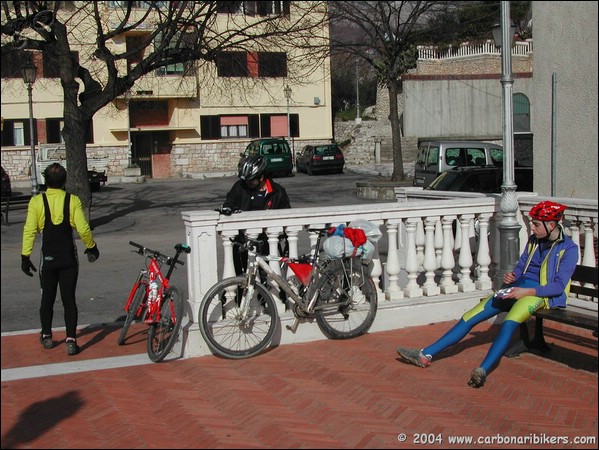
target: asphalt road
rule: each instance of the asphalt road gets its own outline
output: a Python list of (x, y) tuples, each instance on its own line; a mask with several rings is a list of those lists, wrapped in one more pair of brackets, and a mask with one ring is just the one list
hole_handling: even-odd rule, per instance
[[(80, 325), (89, 324), (110, 323), (123, 319), (123, 305), (133, 282), (144, 261), (128, 244), (130, 240), (167, 254), (174, 254), (173, 247), (178, 242), (185, 242), (185, 228), (181, 215), (183, 211), (214, 209), (220, 205), (236, 177), (230, 176), (197, 180), (153, 180), (139, 184), (114, 184), (103, 187), (93, 197), (91, 220), (100, 253), (100, 259), (91, 265), (83, 255), (84, 248), (79, 238), (80, 271), (77, 293)], [(20, 258), (25, 211), (10, 212), (11, 225), (1, 227), (1, 314), (1, 332), (39, 329), (39, 277), (27, 277), (20, 269)], [(374, 179), (378, 176), (349, 173), (333, 174), (309, 176), (301, 174), (275, 180), (286, 187), (293, 207), (328, 206), (367, 204), (375, 201), (356, 197), (356, 181)], [(187, 292), (187, 275), (185, 267), (179, 267), (173, 274), (171, 280)], [(64, 327), (62, 302), (57, 298), (54, 317), (54, 327)], [(31, 261), (38, 267), (40, 238), (37, 238)]]

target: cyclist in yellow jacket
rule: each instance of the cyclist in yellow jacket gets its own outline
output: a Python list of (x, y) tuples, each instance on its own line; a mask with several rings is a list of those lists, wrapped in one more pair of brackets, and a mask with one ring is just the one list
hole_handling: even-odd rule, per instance
[(53, 349), (52, 329), (53, 309), (59, 285), (64, 309), (64, 317), (66, 329), (66, 347), (68, 355), (76, 355), (80, 350), (76, 341), (76, 333), (78, 314), (75, 295), (79, 265), (76, 246), (73, 235), (73, 230), (77, 231), (86, 248), (85, 252), (90, 262), (94, 262), (100, 255), (83, 210), (82, 203), (77, 196), (64, 191), (67, 174), (65, 168), (57, 162), (47, 167), (44, 172), (47, 189), (46, 193), (35, 196), (29, 202), (26, 220), (23, 231), (22, 254), (21, 268), (26, 275), (31, 276), (36, 269), (30, 259), (37, 234), (42, 234), (40, 258), (40, 280), (42, 293), (40, 311), (41, 328), (40, 341), (45, 349)]

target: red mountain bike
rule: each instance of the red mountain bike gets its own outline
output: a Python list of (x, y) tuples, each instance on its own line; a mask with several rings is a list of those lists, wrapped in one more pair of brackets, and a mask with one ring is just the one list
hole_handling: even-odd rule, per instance
[[(184, 261), (178, 261), (181, 253), (189, 254), (192, 250), (188, 245), (179, 243), (174, 246), (176, 253), (172, 258), (155, 250), (150, 249), (134, 242), (130, 241), (129, 244), (138, 249), (133, 251), (146, 257), (146, 265), (141, 270), (132, 288), (124, 308), (127, 315), (118, 340), (119, 345), (123, 345), (130, 326), (137, 317), (149, 325), (147, 341), (147, 351), (150, 359), (154, 362), (158, 362), (164, 359), (171, 350), (175, 343), (180, 329), (184, 311), (184, 301), (180, 288), (174, 285), (169, 285), (169, 281), (176, 264), (184, 265)], [(160, 266), (165, 263), (169, 266), (167, 274), (163, 276)]]

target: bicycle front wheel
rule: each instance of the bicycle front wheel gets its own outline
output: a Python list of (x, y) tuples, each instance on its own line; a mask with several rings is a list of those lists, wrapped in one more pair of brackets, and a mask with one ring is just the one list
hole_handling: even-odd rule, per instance
[(270, 343), (274, 334), (277, 322), (276, 304), (270, 292), (263, 286), (259, 284), (255, 284), (253, 295), (249, 302), (248, 314), (244, 317), (240, 307), (241, 301), (246, 292), (248, 280), (244, 277), (231, 277), (223, 280), (213, 286), (206, 294), (201, 303), (199, 311), (199, 327), (202, 335), (211, 350), (215, 353), (226, 358), (235, 359), (249, 358), (263, 351)]
[(322, 277), (319, 288), (320, 293), (318, 302), (315, 308), (315, 315), (317, 323), (324, 335), (331, 339), (347, 339), (359, 336), (367, 332), (370, 328), (375, 318), (378, 305), (378, 300), (376, 288), (366, 269), (358, 259), (343, 259), (328, 267)]
[(148, 331), (147, 350), (150, 359), (154, 362), (160, 362), (168, 355), (177, 340), (183, 317), (184, 309), (184, 302), (183, 297), (179, 288), (175, 286), (171, 286), (165, 291), (162, 302), (159, 321), (151, 324)]
[[(123, 345), (125, 342), (127, 333), (130, 327), (133, 322), (138, 317), (138, 311), (140, 310), (140, 306), (145, 299), (146, 291), (146, 284), (140, 283), (137, 287), (132, 300), (129, 306), (123, 327), (121, 331), (117, 341), (118, 345)], [(143, 316), (142, 310), (139, 315)]]

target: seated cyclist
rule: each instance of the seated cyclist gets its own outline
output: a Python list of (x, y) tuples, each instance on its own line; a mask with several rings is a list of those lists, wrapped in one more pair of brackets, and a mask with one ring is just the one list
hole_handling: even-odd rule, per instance
[(532, 234), (514, 270), (505, 274), (503, 280), (507, 287), (513, 288), (504, 295), (492, 295), (476, 305), (462, 316), (461, 320), (434, 343), (421, 349), (398, 347), (397, 350), (403, 361), (424, 368), (429, 366), (433, 357), (448, 347), (457, 343), (467, 335), (474, 326), (502, 312), (507, 312), (498, 335), (489, 350), (481, 365), (473, 370), (468, 385), (477, 389), (483, 386), (489, 373), (496, 365), (507, 349), (514, 331), (538, 309), (565, 308), (570, 285), (570, 281), (578, 260), (578, 247), (569, 236), (565, 234), (560, 224), (566, 206), (549, 201), (542, 201), (531, 208), (530, 213)]
[[(227, 215), (244, 211), (279, 209), (291, 208), (290, 201), (285, 189), (266, 174), (267, 160), (262, 156), (252, 156), (247, 158), (239, 170), (238, 179), (227, 194), (225, 201), (219, 210), (223, 214)], [(245, 271), (247, 264), (247, 251), (242, 255), (234, 245), (234, 258), (235, 270), (238, 275)], [(266, 233), (262, 233), (258, 238), (265, 243), (261, 249), (262, 254), (268, 252)], [(237, 239), (243, 242), (244, 236), (240, 233)], [(286, 249), (281, 249), (281, 244), (279, 248), (281, 254), (286, 254)]]

